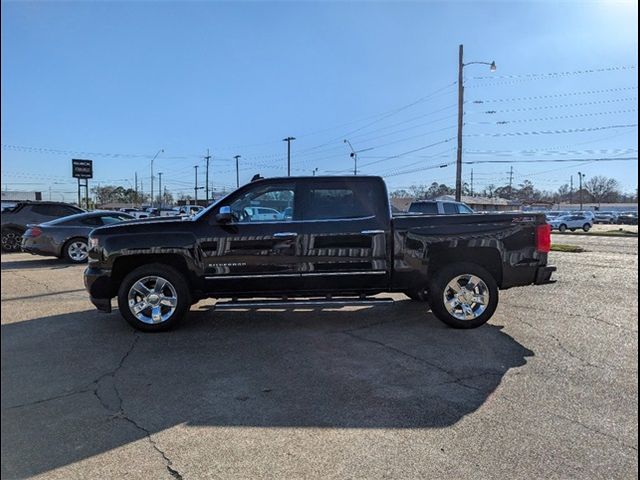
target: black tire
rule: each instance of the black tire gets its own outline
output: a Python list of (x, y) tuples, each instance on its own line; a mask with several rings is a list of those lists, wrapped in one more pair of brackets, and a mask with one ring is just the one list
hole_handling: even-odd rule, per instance
[(1, 240), (2, 252), (17, 252), (21, 251), (22, 236), (24, 232), (16, 228), (4, 228), (1, 232)]
[[(121, 314), (128, 323), (133, 327), (138, 330), (146, 332), (156, 332), (165, 331), (174, 328), (185, 317), (189, 310), (192, 303), (188, 284), (184, 275), (172, 267), (164, 264), (156, 263), (144, 265), (135, 269), (126, 276), (122, 282), (118, 294), (118, 307)], [(129, 304), (129, 293), (135, 283), (147, 277), (160, 277), (168, 281), (175, 290), (177, 303), (173, 312), (167, 319), (157, 323), (147, 323), (136, 317), (130, 309)]]
[(88, 250), (88, 241), (86, 238), (78, 237), (74, 237), (66, 242), (63, 247), (62, 252), (63, 257), (67, 262), (75, 264), (79, 264), (87, 262), (88, 258), (88, 254), (81, 258), (78, 257), (73, 253), (72, 246), (80, 244), (84, 244), (84, 251), (87, 252)]
[(404, 294), (412, 300), (418, 302), (427, 302), (428, 300), (428, 294), (426, 290), (414, 290), (410, 291), (407, 291), (403, 292)]
[(583, 226), (583, 231), (587, 232), (591, 229), (591, 225), (587, 223), (586, 222)]
[[(497, 307), (499, 298), (497, 282), (491, 274), (481, 266), (473, 263), (461, 263), (450, 264), (437, 272), (430, 285), (429, 292), (429, 301), (432, 311), (436, 317), (449, 326), (454, 328), (465, 329), (476, 328), (486, 323), (493, 315)], [(485, 310), (475, 318), (466, 320), (457, 318), (448, 311), (445, 305), (445, 291), (449, 283), (459, 276), (468, 274), (479, 277), (486, 286), (489, 297)]]
[(561, 224), (558, 229), (561, 232), (565, 232), (567, 230), (567, 226), (565, 224)]

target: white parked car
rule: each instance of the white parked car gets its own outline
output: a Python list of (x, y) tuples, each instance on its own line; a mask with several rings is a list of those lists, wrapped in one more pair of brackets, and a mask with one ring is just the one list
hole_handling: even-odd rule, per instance
[(204, 207), (196, 205), (185, 205), (180, 207), (179, 206), (178, 212), (179, 210), (179, 215), (185, 215), (189, 216), (198, 213), (204, 209)]
[(567, 230), (576, 231), (577, 229), (581, 229), (587, 232), (592, 228), (594, 220), (583, 214), (571, 214), (552, 219), (548, 222), (551, 226), (553, 230), (557, 230), (563, 232)]
[(282, 213), (277, 210), (271, 208), (263, 207), (245, 207), (244, 211), (246, 215), (251, 222), (260, 221), (265, 221), (280, 220), (282, 217)]
[(147, 218), (149, 217), (149, 213), (139, 210), (135, 208), (120, 208), (119, 211), (129, 214), (133, 216), (138, 219)]

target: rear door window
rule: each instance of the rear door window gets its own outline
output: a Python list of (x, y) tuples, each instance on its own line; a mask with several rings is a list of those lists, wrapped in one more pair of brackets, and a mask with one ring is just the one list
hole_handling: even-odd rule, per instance
[(421, 202), (419, 203), (414, 203), (410, 205), (409, 213), (418, 213), (438, 215), (438, 210), (436, 202)]
[(444, 214), (447, 215), (458, 214), (458, 209), (456, 204), (450, 203), (445, 203), (447, 202), (443, 203)]
[(375, 189), (369, 188), (364, 184), (349, 184), (345, 182), (321, 182), (312, 184), (308, 192), (304, 210), (302, 214), (303, 220), (354, 219), (372, 217), (379, 211), (380, 202), (376, 195)]

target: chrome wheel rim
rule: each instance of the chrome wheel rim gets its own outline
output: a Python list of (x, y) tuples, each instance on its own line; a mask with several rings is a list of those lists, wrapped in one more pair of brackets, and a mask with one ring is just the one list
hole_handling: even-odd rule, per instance
[(81, 262), (87, 259), (88, 255), (88, 247), (86, 243), (81, 241), (75, 241), (70, 244), (68, 248), (68, 252), (69, 256), (73, 261), (77, 262)]
[(476, 319), (484, 313), (488, 306), (490, 299), (489, 289), (485, 282), (477, 276), (470, 274), (465, 274), (454, 277), (446, 286), (443, 294), (445, 307), (449, 313), (455, 318), (459, 320), (468, 321)]
[(131, 287), (128, 294), (128, 303), (131, 313), (139, 320), (148, 324), (158, 324), (166, 321), (172, 316), (176, 309), (177, 305), (177, 294), (174, 286), (167, 280), (158, 276), (146, 276), (135, 282)]

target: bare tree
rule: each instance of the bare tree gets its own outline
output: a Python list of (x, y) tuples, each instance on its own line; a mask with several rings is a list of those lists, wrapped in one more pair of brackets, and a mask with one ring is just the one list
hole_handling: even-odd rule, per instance
[(620, 195), (620, 187), (618, 181), (612, 178), (598, 175), (590, 178), (584, 185), (584, 189), (590, 193), (595, 201), (600, 205), (604, 200), (614, 200)]

